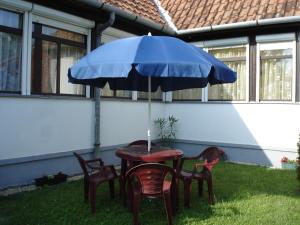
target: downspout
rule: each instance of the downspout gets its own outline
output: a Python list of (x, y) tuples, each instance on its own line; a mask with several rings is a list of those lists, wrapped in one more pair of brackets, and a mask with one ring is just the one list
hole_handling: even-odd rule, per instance
[[(95, 142), (94, 144), (95, 150), (99, 148), (100, 146), (100, 88), (96, 87), (95, 88)], [(97, 23), (96, 26), (96, 47), (99, 47), (101, 44), (101, 39), (103, 31), (109, 27), (112, 26), (115, 20), (115, 13), (113, 12), (111, 12), (108, 21), (103, 24)]]
[(77, 2), (102, 10), (109, 12), (113, 12), (118, 16), (122, 17), (132, 22), (140, 23), (141, 24), (152, 28), (165, 33), (169, 35), (176, 35), (176, 31), (169, 27), (167, 23), (165, 24), (160, 24), (142, 16), (138, 16), (126, 10), (121, 9), (113, 5), (104, 2), (100, 0), (76, 0)]

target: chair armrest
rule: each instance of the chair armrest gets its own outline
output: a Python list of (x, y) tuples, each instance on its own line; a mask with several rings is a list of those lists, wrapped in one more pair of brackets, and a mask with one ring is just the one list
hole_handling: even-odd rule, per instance
[(94, 162), (99, 162), (100, 164), (100, 166), (104, 166), (104, 162), (101, 160), (103, 159), (97, 158), (96, 159), (88, 160), (85, 161), (86, 165), (87, 164)]

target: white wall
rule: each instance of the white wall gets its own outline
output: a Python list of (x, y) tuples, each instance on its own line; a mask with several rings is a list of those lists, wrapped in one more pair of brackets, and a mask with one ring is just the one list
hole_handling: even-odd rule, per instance
[(35, 98), (26, 98), (0, 97), (0, 159), (8, 159), (29, 156), (68, 151), (91, 147), (93, 139), (93, 131), (92, 127), (93, 119), (93, 102), (90, 100), (82, 100)]
[(173, 115), (179, 119), (177, 138), (180, 139), (238, 144), (254, 145), (263, 148), (268, 148), (282, 150), (290, 150), (296, 152), (296, 148), (300, 131), (300, 104), (268, 104), (264, 103), (230, 104), (204, 103), (174, 103), (168, 104), (165, 111), (166, 115)]
[[(101, 145), (106, 146), (129, 143), (129, 142), (140, 139), (147, 139), (148, 115), (148, 103), (145, 101), (116, 101), (102, 100), (100, 108), (101, 115), (100, 122), (101, 126), (100, 127)], [(153, 120), (163, 116), (166, 104), (156, 102), (152, 102), (151, 107), (152, 112), (151, 115)], [(152, 126), (152, 139), (157, 139), (157, 128), (156, 130), (153, 123)]]
[[(94, 141), (94, 101), (85, 99), (81, 100), (48, 98), (28, 98), (0, 97), (0, 159), (8, 159), (38, 155), (84, 149), (93, 147)], [(146, 133), (147, 129), (147, 102), (101, 100), (101, 146), (108, 146), (128, 143), (137, 139), (147, 139)], [(163, 115), (164, 104), (160, 103), (152, 103), (152, 113), (153, 119)], [(154, 127), (153, 129), (153, 139), (157, 137)]]

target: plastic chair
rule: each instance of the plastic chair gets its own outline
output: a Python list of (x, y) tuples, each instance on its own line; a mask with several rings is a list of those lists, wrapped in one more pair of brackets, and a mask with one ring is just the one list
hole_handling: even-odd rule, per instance
[(110, 195), (113, 200), (114, 196), (114, 179), (118, 178), (118, 176), (113, 165), (107, 165), (105, 166), (101, 158), (99, 158), (91, 160), (85, 160), (78, 154), (74, 152), (75, 157), (77, 158), (82, 169), (84, 174), (84, 200), (86, 201), (90, 200), (91, 208), (93, 215), (96, 211), (96, 190), (99, 185), (104, 182), (108, 182), (109, 183)]
[[(191, 184), (193, 180), (198, 180), (198, 193), (201, 197), (203, 193), (203, 181), (207, 181), (208, 191), (208, 196), (209, 204), (213, 204), (214, 202), (213, 192), (212, 171), (213, 168), (224, 155), (224, 151), (216, 147), (210, 147), (202, 151), (198, 156), (192, 157), (186, 157), (182, 158), (180, 165), (180, 169), (179, 178), (183, 181), (184, 185), (184, 206), (188, 208), (190, 207), (190, 198)], [(204, 160), (204, 163), (196, 163), (193, 167), (193, 171), (188, 171), (182, 170), (183, 164), (185, 160), (197, 160), (200, 159)], [(198, 171), (199, 168), (202, 168), (202, 170)]]
[[(166, 210), (168, 221), (168, 225), (172, 225), (172, 197), (171, 197), (174, 193), (173, 189), (174, 185), (175, 174), (173, 169), (163, 164), (155, 163), (147, 163), (136, 166), (132, 168), (128, 171), (126, 176), (126, 180), (128, 180), (128, 190), (129, 198), (131, 203), (130, 208), (133, 214), (133, 221), (134, 225), (139, 225), (138, 214), (140, 203), (141, 197), (152, 198), (163, 198)], [(169, 173), (171, 176), (171, 181), (167, 180), (166, 178)]]

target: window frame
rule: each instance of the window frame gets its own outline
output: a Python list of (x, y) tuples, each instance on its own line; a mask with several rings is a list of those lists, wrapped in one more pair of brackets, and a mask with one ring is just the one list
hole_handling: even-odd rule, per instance
[[(78, 42), (62, 38), (52, 36), (48, 35), (42, 33), (42, 27), (45, 26), (56, 28), (56, 27), (51, 26), (44, 24), (38, 23), (34, 23), (37, 29), (35, 32), (32, 32), (32, 38), (36, 40), (35, 47), (43, 48), (41, 47), (43, 41), (46, 41), (57, 44), (57, 54), (56, 61), (57, 59), (56, 78), (56, 93), (42, 93), (41, 91), (37, 92), (32, 92), (31, 90), (31, 95), (49, 95), (70, 96), (85, 97), (86, 95), (86, 89), (84, 86), (84, 94), (81, 95), (77, 94), (73, 94), (61, 93), (60, 90), (60, 81), (61, 73), (60, 75), (61, 54), (61, 46), (64, 45), (75, 47), (76, 47), (87, 50), (87, 37), (85, 34), (83, 43)], [(40, 65), (42, 64), (42, 60), (40, 55), (35, 55), (37, 64)], [(65, 30), (65, 29), (57, 28), (61, 30)], [(71, 31), (71, 32), (76, 33), (76, 32)], [(38, 71), (36, 72), (40, 72), (42, 71)], [(34, 69), (36, 68), (31, 68)]]
[(14, 10), (8, 7), (4, 7), (1, 5), (0, 9), (3, 10), (8, 11), (13, 13), (18, 14), (21, 16), (22, 26), (19, 27), (21, 28), (16, 28), (0, 25), (0, 32), (16, 35), (20, 36), (21, 40), (22, 49), (21, 50), (21, 60), (22, 66), (21, 64), (20, 83), (20, 90), (16, 91), (1, 91), (0, 89), (0, 94), (13, 94), (20, 95), (23, 93), (23, 89), (24, 75), (26, 73), (25, 68), (24, 62), (26, 58), (25, 59), (24, 52), (25, 52), (24, 48), (24, 36), (23, 38), (24, 29), (26, 26), (25, 21), (26, 23), (27, 17), (23, 12), (18, 10)]
[[(295, 103), (296, 101), (296, 70), (297, 64), (296, 66), (297, 61), (296, 56), (296, 42), (295, 35), (293, 36), (289, 33), (290, 34), (286, 34), (286, 40), (285, 38), (285, 34), (282, 34), (278, 35), (277, 34), (278, 38), (277, 40), (275, 36), (275, 39), (273, 35), (273, 39), (268, 40), (268, 35), (263, 36), (260, 40), (260, 36), (257, 36), (257, 40), (256, 53), (256, 84), (256, 102), (263, 103)], [(293, 62), (292, 69), (293, 69), (292, 76), (292, 81), (291, 88), (292, 86), (291, 100), (260, 100), (260, 88), (261, 56), (260, 52), (261, 48), (261, 45), (268, 44), (270, 44), (279, 45), (283, 43), (290, 43), (292, 47), (292, 64)]]
[[(84, 44), (86, 48), (86, 53), (90, 52), (91, 48), (91, 29), (82, 27), (80, 26), (76, 26), (72, 24), (40, 16), (33, 13), (29, 21), (28, 32), (28, 55), (31, 57), (28, 57), (28, 68), (27, 85), (28, 89), (27, 91), (27, 95), (32, 95), (36, 96), (40, 95), (45, 96), (43, 95), (52, 96), (58, 96), (83, 97), (90, 98), (90, 86), (85, 85), (85, 90), (83, 95), (70, 94), (58, 93), (32, 93), (31, 82), (31, 63), (32, 57), (31, 59), (32, 51), (31, 47), (32, 45), (32, 38), (41, 38), (41, 40), (51, 41), (52, 42), (59, 43), (59, 45), (64, 44), (73, 44), (69, 46), (82, 47), (82, 45), (78, 42), (60, 38), (50, 36), (43, 34), (38, 35), (32, 32), (33, 28), (33, 23), (35, 23), (64, 30), (71, 32), (77, 33), (83, 35), (85, 35), (85, 39)], [(57, 76), (57, 86), (59, 82), (58, 79), (60, 79), (58, 71)], [(64, 13), (57, 11), (58, 14), (62, 13), (64, 16)], [(59, 53), (57, 58), (61, 58)], [(59, 91), (60, 87), (58, 85), (57, 88)], [(58, 68), (60, 60), (58, 60)], [(41, 6), (40, 6), (42, 8), (46, 8)]]
[(241, 100), (239, 101), (235, 100), (231, 101), (229, 100), (208, 100), (208, 89), (209, 87), (202, 88), (202, 100), (199, 102), (208, 103), (249, 103), (250, 99), (249, 90), (250, 92), (250, 45), (249, 36), (241, 36), (241, 37), (210, 40), (199, 41), (195, 42), (191, 42), (191, 44), (193, 44), (197, 47), (201, 47), (204, 51), (208, 52), (209, 47), (210, 48), (229, 48), (241, 46), (245, 46), (246, 48), (246, 89), (245, 100)]
[[(23, 24), (22, 29), (22, 56), (21, 63), (22, 61), (21, 72), (21, 91), (17, 93), (19, 95), (27, 96), (31, 96), (31, 52), (32, 36), (32, 23), (36, 22), (52, 26), (74, 32), (83, 34), (87, 36), (87, 54), (91, 49), (91, 29), (95, 27), (95, 22), (81, 17), (47, 7), (33, 3), (20, 0), (8, 1), (10, 0), (3, 0), (0, 7), (5, 10), (11, 11), (17, 13), (22, 14), (22, 20)], [(90, 98), (90, 86), (86, 85), (86, 92), (85, 94), (86, 98)], [(0, 92), (0, 96), (9, 94), (10, 95), (16, 94), (14, 93), (10, 92)], [(38, 95), (32, 95), (33, 97)], [(72, 98), (75, 95), (71, 95)]]
[[(213, 102), (232, 103), (242, 103), (249, 102), (249, 74), (250, 76), (249, 69), (249, 59), (250, 61), (249, 54), (249, 43), (245, 44), (225, 45), (224, 46), (212, 47), (206, 48), (204, 49), (208, 52), (211, 49), (228, 49), (232, 48), (245, 47), (245, 57), (238, 57), (228, 58), (231, 59), (235, 59), (233, 58), (239, 59), (234, 61), (246, 61), (245, 62), (246, 69), (245, 80), (245, 98), (244, 100), (240, 100), (220, 99), (210, 100), (208, 96), (209, 86), (206, 87), (205, 96), (206, 94), (205, 98), (206, 102)], [(226, 62), (226, 60), (224, 61), (221, 59), (219, 59), (220, 61), (225, 62)], [(232, 62), (233, 62), (233, 60), (227, 60), (227, 61)], [(245, 58), (244, 60), (240, 58)]]

